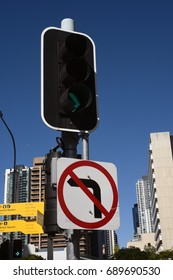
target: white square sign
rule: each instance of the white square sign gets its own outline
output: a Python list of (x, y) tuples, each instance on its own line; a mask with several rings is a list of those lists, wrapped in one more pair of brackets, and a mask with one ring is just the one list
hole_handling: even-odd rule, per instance
[(117, 230), (120, 224), (118, 196), (117, 177), (117, 171), (116, 166), (111, 163), (98, 162), (87, 160), (82, 160), (67, 158), (59, 158), (57, 161), (57, 220), (60, 227), (64, 229), (77, 229), (100, 230)]

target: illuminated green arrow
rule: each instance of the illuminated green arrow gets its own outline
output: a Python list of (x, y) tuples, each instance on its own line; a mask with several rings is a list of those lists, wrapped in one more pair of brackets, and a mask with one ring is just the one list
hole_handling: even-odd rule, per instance
[(69, 93), (69, 95), (72, 101), (74, 106), (72, 112), (73, 113), (77, 111), (77, 110), (80, 106), (81, 105), (79, 100), (75, 94), (73, 93)]

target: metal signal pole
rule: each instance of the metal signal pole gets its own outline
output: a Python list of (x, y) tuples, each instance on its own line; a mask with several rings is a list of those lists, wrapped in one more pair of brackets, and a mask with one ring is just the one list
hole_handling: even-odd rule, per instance
[[(80, 231), (78, 230), (73, 230), (67, 229), (69, 230), (65, 230), (66, 234), (67, 246), (67, 259), (70, 260), (80, 259), (79, 245)], [(64, 153), (63, 156), (69, 158), (77, 158), (77, 151), (78, 137), (78, 133), (72, 132), (62, 132), (62, 137), (63, 149)], [(74, 31), (74, 22), (72, 19), (68, 18), (61, 21), (61, 29), (63, 30)]]
[[(0, 111), (0, 117), (2, 121), (7, 129), (11, 137), (13, 145), (14, 156), (13, 157), (13, 175), (12, 192), (12, 201), (11, 201), (12, 203), (16, 202), (16, 146), (14, 137), (10, 129), (5, 121), (3, 117), (3, 113)], [(12, 261), (13, 257), (13, 234), (11, 231), (10, 236), (10, 242), (9, 255), (11, 256), (9, 256)], [(14, 218), (14, 216), (11, 216), (12, 221)]]

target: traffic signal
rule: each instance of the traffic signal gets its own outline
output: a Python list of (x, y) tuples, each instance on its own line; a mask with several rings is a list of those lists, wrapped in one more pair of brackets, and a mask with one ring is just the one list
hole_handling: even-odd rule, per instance
[(4, 241), (2, 244), (1, 242), (0, 249), (0, 260), (8, 260), (10, 259), (10, 255), (9, 253), (10, 249), (9, 251), (10, 247), (9, 240)]
[(72, 31), (64, 31), (64, 30), (52, 27), (45, 29), (42, 33), (42, 91), (41, 110), (42, 118), (46, 125), (56, 130), (80, 132), (83, 131), (87, 132), (95, 129), (98, 121), (97, 102), (96, 77), (96, 69), (95, 46), (91, 38), (85, 34)]
[(22, 257), (22, 240), (20, 239), (15, 239), (13, 242), (13, 259), (20, 258)]
[(44, 207), (44, 233), (52, 234), (57, 233), (61, 230), (60, 229), (57, 223), (57, 192), (56, 188), (53, 188), (51, 180), (51, 171), (52, 173), (51, 164), (53, 158), (58, 158), (58, 153), (53, 151), (52, 151), (46, 155), (45, 158), (45, 162), (44, 166), (45, 172), (45, 197), (44, 202), (45, 200)]

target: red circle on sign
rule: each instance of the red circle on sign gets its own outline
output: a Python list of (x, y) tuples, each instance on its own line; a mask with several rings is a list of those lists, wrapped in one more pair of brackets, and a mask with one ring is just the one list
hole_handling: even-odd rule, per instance
[[(61, 176), (59, 180), (58, 187), (58, 193), (59, 203), (63, 211), (70, 221), (82, 228), (90, 229), (99, 228), (103, 226), (109, 222), (111, 220), (115, 213), (117, 208), (118, 200), (118, 194), (116, 185), (112, 177), (109, 173), (104, 167), (97, 163), (92, 161), (84, 160), (80, 160), (82, 161), (77, 161), (68, 166), (64, 171)], [(73, 215), (68, 209), (64, 199), (63, 189), (65, 184), (64, 184), (66, 179), (69, 175), (73, 174), (73, 170), (80, 167), (84, 167), (82, 166), (89, 166), (95, 168), (104, 174), (108, 180), (111, 186), (113, 194), (113, 198), (112, 205), (110, 211), (107, 211), (107, 213), (103, 219), (96, 222), (87, 222), (80, 220)]]

